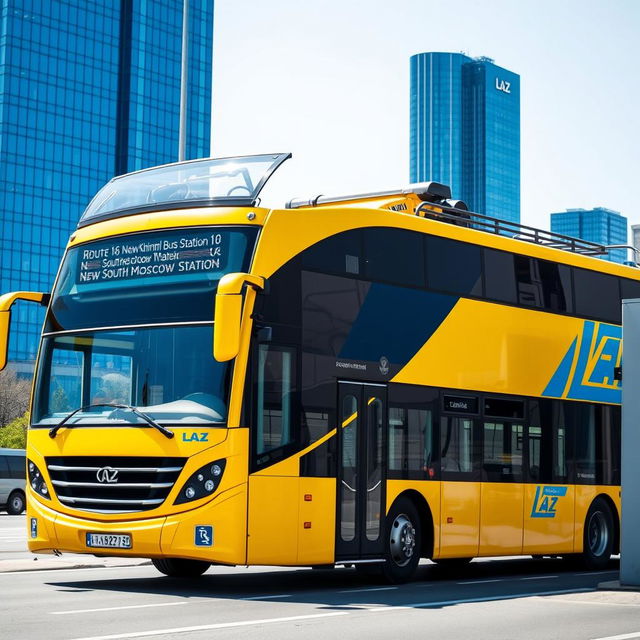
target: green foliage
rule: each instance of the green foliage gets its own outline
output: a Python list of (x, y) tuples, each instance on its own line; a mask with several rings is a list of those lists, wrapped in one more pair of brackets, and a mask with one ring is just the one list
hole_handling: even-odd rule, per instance
[(62, 386), (58, 385), (53, 394), (51, 404), (51, 411), (54, 413), (61, 412), (70, 411), (69, 403), (67, 395), (65, 391)]
[(29, 412), (25, 412), (22, 416), (15, 419), (5, 426), (0, 428), (0, 447), (8, 448), (21, 449), (26, 448), (27, 432), (29, 421)]

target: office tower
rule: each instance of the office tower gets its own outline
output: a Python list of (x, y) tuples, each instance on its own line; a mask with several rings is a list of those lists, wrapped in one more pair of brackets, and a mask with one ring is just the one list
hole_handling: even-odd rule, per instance
[(632, 237), (632, 245), (636, 250), (636, 254), (632, 259), (636, 262), (640, 263), (640, 223), (635, 225), (631, 225)]
[[(8, 0), (2, 7), (3, 36), (0, 40), (0, 105), (3, 115), (0, 125), (0, 183), (2, 224), (0, 234), (0, 291), (25, 290), (50, 291), (65, 244), (85, 206), (98, 189), (114, 175), (178, 160), (183, 0), (18, 0)], [(214, 0), (189, 0), (187, 133), (186, 158), (209, 156), (211, 105), (211, 67)], [(12, 361), (33, 362), (43, 311), (25, 303), (15, 305), (9, 356)]]
[(520, 80), (519, 75), (498, 66), (489, 58), (472, 58), (460, 53), (423, 53), (412, 56), (410, 62), (410, 181), (415, 182), (434, 180), (451, 186), (453, 198), (463, 199), (472, 211), (516, 222), (520, 221)]
[[(600, 207), (588, 210), (579, 208), (573, 209), (568, 209), (564, 212), (551, 213), (551, 231), (604, 245), (627, 245), (627, 218), (616, 211)], [(627, 260), (627, 249), (616, 249), (609, 251), (607, 255), (600, 256), (605, 260), (622, 263)]]

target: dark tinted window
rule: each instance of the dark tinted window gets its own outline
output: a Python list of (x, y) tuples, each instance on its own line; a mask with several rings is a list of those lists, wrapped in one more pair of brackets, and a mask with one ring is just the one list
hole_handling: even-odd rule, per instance
[(24, 457), (20, 456), (8, 456), (7, 459), (9, 467), (10, 474), (12, 478), (17, 479), (26, 479), (26, 461)]
[(365, 278), (377, 281), (390, 282), (401, 285), (424, 286), (423, 236), (419, 233), (389, 228), (374, 228), (364, 230), (365, 264)]
[(426, 243), (427, 279), (429, 288), (466, 295), (482, 296), (482, 285), (481, 248), (475, 245), (467, 244), (451, 240), (428, 236)]
[(624, 278), (620, 280), (621, 290), (621, 295), (622, 299), (640, 299), (640, 281), (638, 281)]
[(517, 304), (517, 294), (514, 264), (514, 256), (508, 253), (489, 249), (484, 249), (485, 275), (485, 294), (488, 299), (514, 304)]
[(477, 480), (474, 450), (474, 420), (466, 417), (442, 416), (440, 423), (440, 439), (441, 447), (440, 454), (442, 478), (446, 480)]
[(514, 481), (518, 482), (522, 480), (523, 444), (523, 435), (524, 429), (523, 425), (502, 421), (485, 421), (483, 427), (483, 478), (490, 482), (500, 481), (505, 482)]
[(526, 256), (515, 255), (514, 259), (518, 300), (520, 304), (553, 311), (568, 312), (572, 311), (572, 304), (570, 271), (567, 266)]
[(7, 456), (0, 456), (0, 479), (6, 479), (10, 477), (8, 465), (7, 460)]
[(574, 275), (576, 314), (617, 323), (621, 323), (621, 301), (617, 277), (583, 269), (575, 268)]
[(330, 273), (355, 276), (362, 275), (363, 271), (362, 256), (362, 234), (360, 230), (353, 230), (332, 236), (314, 245), (302, 253), (302, 268)]
[(486, 416), (516, 418), (520, 419), (524, 417), (524, 401), (520, 400), (514, 400), (498, 398), (494, 398), (486, 397), (484, 404), (484, 412)]

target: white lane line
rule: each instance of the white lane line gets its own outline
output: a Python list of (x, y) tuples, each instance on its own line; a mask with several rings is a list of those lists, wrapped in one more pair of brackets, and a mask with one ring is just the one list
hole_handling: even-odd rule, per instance
[[(279, 623), (351, 615), (354, 611), (341, 611), (325, 613), (263, 619), (246, 620), (234, 622), (152, 630), (101, 636), (94, 636), (78, 638), (73, 640), (118, 640), (192, 632)], [(444, 601), (413, 603), (405, 605), (390, 605), (385, 607), (359, 608), (356, 612), (368, 611), (373, 613), (380, 612), (404, 610), (417, 608), (441, 607), (455, 604), (487, 602), (501, 600), (509, 600), (536, 596), (555, 595), (570, 593), (592, 592), (596, 589), (571, 589), (542, 592), (536, 592), (520, 594), (511, 594), (489, 597), (483, 597)], [(599, 640), (618, 640), (612, 638)]]
[(502, 582), (506, 580), (507, 579), (488, 579), (484, 580), (476, 580), (470, 581), (458, 582), (455, 584), (462, 585), (469, 585), (482, 584), (491, 583)]
[(616, 574), (619, 572), (617, 571), (594, 571), (592, 572), (581, 572), (574, 574), (579, 576), (581, 575), (586, 576), (597, 575)]
[(137, 609), (155, 607), (184, 605), (188, 602), (166, 602), (164, 603), (158, 603), (137, 605), (121, 606), (76, 610), (56, 611), (48, 612), (53, 615), (62, 615), (84, 613), (107, 611), (112, 611), (132, 609)]
[(274, 618), (265, 619), (247, 620), (234, 622), (163, 629), (110, 635), (79, 638), (73, 640), (119, 640), (127, 638), (133, 638), (157, 636), (161, 635), (201, 631), (258, 625), (287, 622), (322, 618), (349, 615), (350, 612), (334, 612)]
[(640, 638), (640, 632), (634, 632), (636, 633), (631, 633), (613, 636), (604, 637), (595, 639), (593, 640), (630, 640), (636, 638)]
[(522, 581), (529, 580), (533, 580), (548, 579), (559, 578), (559, 576), (557, 575), (548, 575), (546, 576), (533, 576), (520, 578), (518, 579)]
[(394, 586), (390, 586), (388, 587), (366, 588), (361, 588), (353, 589), (338, 591), (338, 593), (348, 593), (369, 592), (380, 591), (395, 590), (400, 587)]
[(242, 598), (242, 600), (256, 600), (271, 599), (275, 599), (288, 598), (293, 596), (290, 594), (279, 594), (277, 595), (266, 595), (250, 597)]

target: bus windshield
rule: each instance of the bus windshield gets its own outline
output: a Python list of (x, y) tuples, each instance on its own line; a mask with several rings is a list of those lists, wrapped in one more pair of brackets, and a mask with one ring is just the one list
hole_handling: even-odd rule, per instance
[[(42, 347), (34, 405), (34, 424), (44, 426), (57, 424), (67, 415), (78, 408), (92, 405), (123, 404), (134, 406), (159, 423), (180, 424), (222, 423), (226, 421), (226, 404), (228, 381), (228, 364), (216, 362), (211, 355), (212, 325), (170, 326), (131, 329), (72, 332), (46, 337)], [(74, 415), (69, 425), (95, 424), (118, 425), (134, 424), (147, 426), (141, 418), (130, 411), (97, 405)]]

